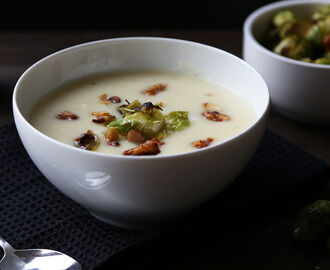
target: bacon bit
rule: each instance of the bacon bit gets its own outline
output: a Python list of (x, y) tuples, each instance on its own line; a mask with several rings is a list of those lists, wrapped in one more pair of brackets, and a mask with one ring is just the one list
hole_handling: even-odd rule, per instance
[(69, 111), (66, 110), (60, 113), (61, 114), (56, 115), (56, 118), (62, 120), (74, 120), (78, 119), (78, 116), (73, 113)]
[(209, 93), (205, 93), (206, 96), (213, 96), (213, 94)]
[(220, 113), (216, 111), (212, 111), (214, 112), (205, 112), (201, 114), (209, 120), (216, 121), (227, 121), (232, 119), (228, 116), (228, 115)]
[(133, 143), (140, 144), (146, 141), (145, 140), (145, 139), (143, 135), (137, 131), (132, 129), (132, 130), (129, 131), (127, 135), (127, 139), (128, 141)]
[(116, 96), (108, 97), (108, 95), (106, 94), (102, 94), (102, 95), (98, 97), (98, 101), (102, 104), (109, 105), (107, 104), (114, 103), (120, 103), (121, 101), (121, 99), (120, 98)]
[(215, 112), (220, 112), (221, 110), (221, 109), (218, 105), (211, 103), (204, 103), (203, 106), (205, 111), (210, 112), (217, 111)]
[(231, 119), (228, 115), (220, 113), (221, 109), (218, 105), (211, 103), (204, 103), (203, 105), (205, 112), (202, 113), (203, 116), (210, 120), (215, 121), (227, 121)]
[(108, 95), (106, 94), (102, 94), (102, 95), (98, 97), (98, 99), (99, 103), (107, 105), (111, 102), (108, 100)]
[(99, 111), (101, 112), (94, 112), (91, 114), (97, 118), (91, 120), (95, 123), (101, 123), (105, 125), (109, 124), (111, 121), (115, 120), (116, 116), (112, 115), (108, 112), (104, 111)]
[(76, 146), (82, 149), (87, 150), (91, 150), (97, 146), (98, 146), (99, 142), (97, 135), (94, 134), (93, 131), (89, 130), (85, 133), (83, 133), (79, 136), (81, 137), (76, 138), (75, 141)]
[(324, 36), (323, 40), (323, 44), (325, 48), (326, 52), (330, 52), (330, 35), (325, 35), (327, 36)]
[(106, 137), (107, 144), (113, 146), (118, 146), (120, 145), (118, 141), (119, 139), (119, 135), (117, 129), (114, 127), (110, 127), (105, 137)]
[(160, 92), (166, 90), (164, 89), (168, 86), (167, 85), (162, 83), (158, 83), (143, 91), (142, 92), (143, 94), (148, 95), (155, 95)]
[(146, 142), (134, 148), (127, 150), (122, 153), (124, 155), (156, 155), (159, 153), (160, 153), (159, 145), (165, 144), (161, 142), (158, 139), (154, 138), (154, 139), (146, 141)]
[(209, 146), (210, 144), (210, 143), (215, 139), (210, 137), (205, 140), (199, 140), (192, 143), (192, 146), (199, 149), (202, 148)]
[(110, 101), (113, 103), (120, 103), (121, 101), (121, 99), (117, 96), (113, 96), (109, 98), (109, 102)]
[(101, 116), (99, 116), (95, 119), (92, 119), (92, 122), (97, 123), (104, 123), (105, 122), (105, 118)]

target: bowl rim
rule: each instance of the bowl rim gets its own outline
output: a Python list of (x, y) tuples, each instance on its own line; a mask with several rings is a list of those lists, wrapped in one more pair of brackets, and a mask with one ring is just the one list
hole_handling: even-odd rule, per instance
[[(184, 156), (198, 155), (206, 151), (209, 151), (234, 141), (253, 130), (264, 118), (266, 118), (270, 110), (271, 99), (268, 87), (266, 83), (262, 77), (255, 69), (242, 59), (230, 53), (218, 48), (202, 43), (181, 39), (161, 37), (136, 36), (134, 37), (124, 37), (104, 39), (91, 41), (71, 46), (55, 52), (37, 61), (26, 70), (22, 74), (15, 85), (12, 97), (12, 101), (14, 116), (16, 111), (16, 116), (22, 119), (24, 124), (45, 139), (61, 147), (63, 147), (71, 151), (78, 151), (77, 153), (99, 157), (104, 157), (129, 160), (160, 159), (166, 159)], [(263, 89), (266, 97), (265, 104), (262, 112), (249, 127), (234, 136), (229, 138), (226, 140), (204, 148), (198, 149), (192, 149), (192, 151), (182, 152), (177, 153), (160, 155), (130, 156), (92, 151), (87, 151), (64, 143), (52, 138), (35, 128), (21, 113), (16, 101), (19, 88), (22, 81), (28, 73), (41, 63), (60, 54), (73, 50), (78, 50), (83, 47), (96, 46), (105, 43), (121, 41), (125, 41), (126, 40), (150, 40), (166, 42), (178, 42), (182, 44), (186, 44), (192, 46), (204, 47), (204, 48), (220, 52), (233, 58), (241, 64), (245, 65), (249, 69), (259, 78), (264, 85)], [(17, 124), (16, 117), (15, 118), (15, 125)]]
[(281, 61), (291, 64), (304, 67), (324, 69), (330, 69), (330, 65), (322, 64), (318, 64), (305, 62), (280, 55), (273, 52), (262, 45), (260, 43), (255, 37), (252, 32), (252, 28), (257, 19), (264, 14), (272, 11), (277, 9), (290, 7), (299, 6), (306, 4), (330, 4), (330, 0), (283, 0), (285, 1), (280, 1), (268, 4), (261, 7), (253, 11), (245, 20), (243, 24), (243, 31), (245, 36), (249, 37), (260, 50), (268, 55), (268, 56), (273, 57)]

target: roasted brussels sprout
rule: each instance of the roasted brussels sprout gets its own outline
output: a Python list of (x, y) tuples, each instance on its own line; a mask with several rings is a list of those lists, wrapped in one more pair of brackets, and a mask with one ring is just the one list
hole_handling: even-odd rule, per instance
[(329, 237), (330, 229), (330, 201), (324, 200), (318, 200), (300, 211), (297, 218), (297, 221), (293, 228), (292, 233), (292, 238), (297, 241), (302, 242), (308, 242), (317, 240), (323, 237)]
[(272, 28), (267, 32), (263, 41), (263, 45), (276, 53), (293, 59), (316, 64), (330, 64), (329, 58), (325, 55), (330, 51), (330, 5), (326, 5), (316, 10), (309, 18), (297, 18), (293, 12), (289, 10), (282, 10), (275, 14), (272, 20)]
[(273, 18), (273, 25), (274, 23), (275, 27), (280, 28), (284, 26), (286, 24), (290, 24), (295, 23), (296, 20), (295, 17), (294, 13), (289, 10), (284, 10), (284, 11), (277, 12)]
[(165, 117), (166, 129), (170, 131), (174, 131), (181, 130), (189, 126), (190, 124), (188, 113), (187, 111), (174, 111), (164, 116)]
[(319, 64), (329, 65), (330, 63), (330, 58), (324, 57), (320, 58), (315, 59), (314, 63)]
[(312, 20), (315, 22), (326, 19), (326, 18), (330, 16), (330, 5), (325, 5), (327, 6), (324, 6), (316, 10), (312, 15)]
[(133, 114), (129, 114), (122, 118), (114, 121), (109, 124), (108, 127), (114, 127), (118, 129), (119, 134), (126, 136), (128, 132), (132, 129), (139, 131), (143, 136), (147, 139), (157, 138), (158, 133), (164, 128), (165, 122), (163, 115), (161, 113), (153, 115), (148, 114), (141, 112), (137, 112)]
[(127, 101), (127, 105), (123, 105), (118, 108), (122, 113), (122, 118), (111, 122), (107, 127), (115, 127), (120, 135), (126, 136), (130, 130), (135, 130), (139, 132), (145, 139), (149, 140), (155, 138), (159, 139), (163, 139), (166, 135), (166, 131), (176, 131), (184, 129), (190, 125), (189, 117), (188, 116), (188, 112), (178, 111), (174, 111), (164, 116), (162, 112), (162, 108), (149, 102), (142, 103), (137, 100), (135, 100), (131, 103)]
[(311, 48), (309, 44), (306, 40), (295, 35), (290, 35), (285, 38), (275, 47), (273, 51), (278, 54), (289, 57), (295, 59), (301, 59), (309, 56), (310, 54)]
[(307, 40), (308, 40), (316, 46), (322, 46), (323, 44), (323, 38), (328, 35), (330, 35), (330, 17), (328, 18), (320, 21), (313, 25), (312, 26), (309, 30), (306, 35)]

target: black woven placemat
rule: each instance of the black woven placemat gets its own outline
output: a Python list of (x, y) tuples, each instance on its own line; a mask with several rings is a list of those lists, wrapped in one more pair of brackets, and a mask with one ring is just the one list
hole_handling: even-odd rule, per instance
[[(113, 227), (105, 224), (92, 217), (86, 210), (55, 189), (43, 176), (31, 161), (21, 143), (13, 124), (0, 127), (0, 235), (7, 240), (16, 248), (45, 248), (54, 249), (65, 253), (75, 258), (83, 265), (83, 269), (93, 269), (121, 251), (152, 238), (161, 233), (166, 233), (166, 229), (156, 232), (130, 231)], [(224, 211), (231, 209), (237, 204), (256, 201), (260, 198), (276, 196), (304, 181), (312, 179), (321, 181), (321, 175), (328, 170), (328, 165), (312, 156), (269, 130), (265, 134), (261, 143), (254, 157), (246, 169), (240, 176), (229, 188), (229, 192), (220, 193), (218, 198), (207, 203), (198, 210), (207, 215), (217, 209)], [(193, 226), (196, 215), (192, 214), (189, 219), (189, 226)], [(186, 221), (184, 220), (170, 229), (175, 231), (175, 226), (182, 227)]]

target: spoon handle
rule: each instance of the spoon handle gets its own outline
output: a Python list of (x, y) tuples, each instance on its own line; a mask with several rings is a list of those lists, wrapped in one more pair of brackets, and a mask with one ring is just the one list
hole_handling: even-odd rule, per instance
[(0, 236), (0, 246), (6, 251), (7, 249), (7, 251), (11, 249), (13, 249), (13, 247), (4, 239)]

